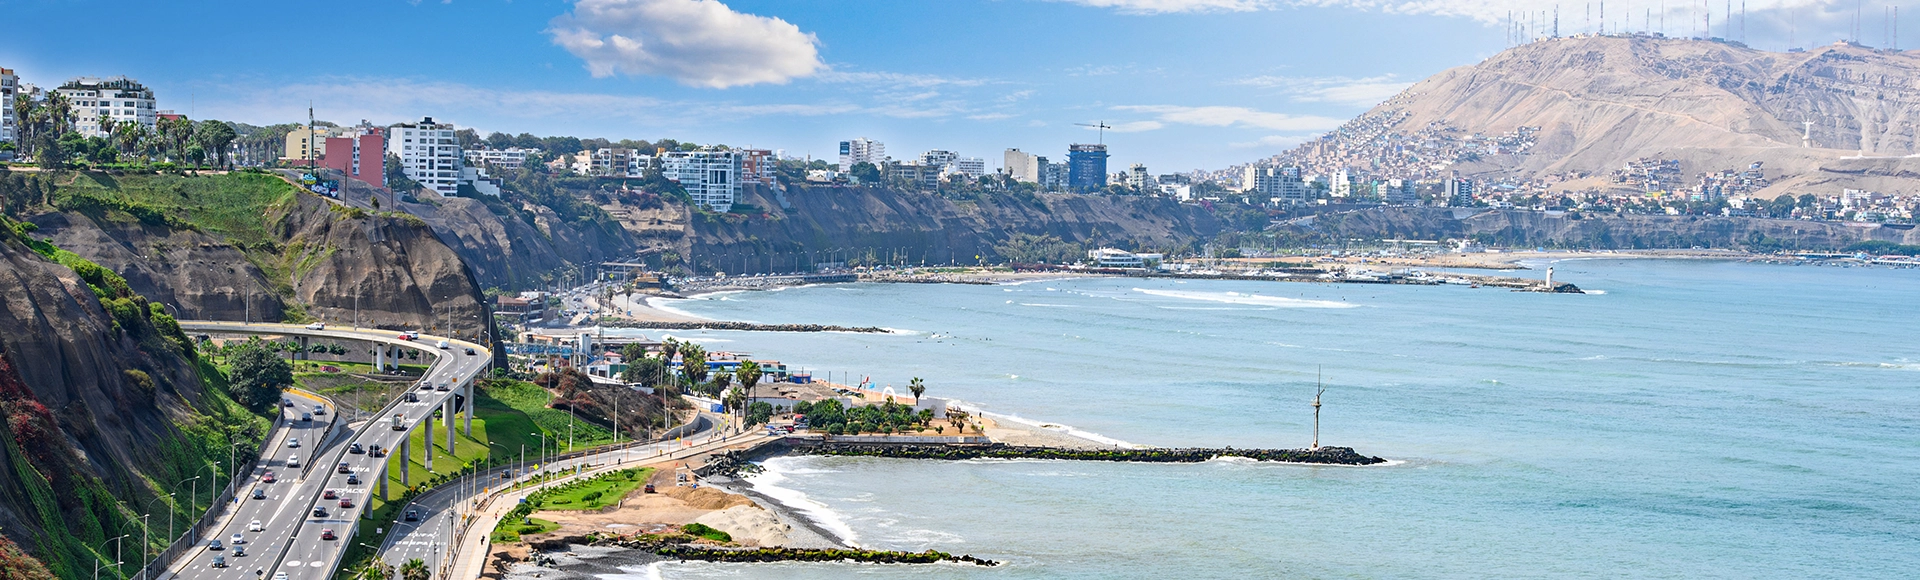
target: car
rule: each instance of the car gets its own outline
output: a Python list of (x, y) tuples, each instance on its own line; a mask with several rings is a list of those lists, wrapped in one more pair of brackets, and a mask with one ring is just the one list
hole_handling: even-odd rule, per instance
[(476, 350), (472, 348), (466, 348), (464, 353), (468, 356), (476, 356), (477, 354)]
[(352, 471), (348, 463), (343, 462), (338, 464), (337, 469), (337, 473), (342, 474), (348, 474)]
[(351, 499), (347, 497), (342, 497), (338, 503), (338, 507), (344, 509), (349, 509), (355, 507)]
[(328, 500), (332, 500), (337, 499), (338, 495), (336, 491), (331, 489), (328, 489), (323, 492), (323, 499)]
[(230, 538), (230, 544), (237, 546), (246, 543), (243, 535), (239, 533), (233, 533)]
[(261, 481), (264, 483), (272, 483), (276, 482), (276, 476), (272, 471), (268, 471), (263, 474)]
[(436, 347), (440, 349), (450, 349), (450, 343), (446, 340), (443, 339), (436, 342)]
[(324, 330), (325, 326), (324, 323), (319, 322), (316, 322), (305, 325), (305, 328), (312, 330)]
[(352, 443), (348, 450), (350, 454), (364, 454), (365, 452), (364, 448), (358, 443)]
[(225, 549), (221, 541), (217, 539), (209, 541), (207, 548), (210, 550), (220, 550)]
[(314, 507), (311, 515), (315, 518), (323, 518), (328, 517), (329, 513), (323, 505)]
[(259, 500), (263, 500), (268, 498), (264, 488), (260, 487), (255, 487), (252, 494), (252, 499)]
[(357, 475), (358, 474), (350, 474), (346, 481), (347, 485), (359, 485), (361, 482)]
[(300, 457), (297, 455), (290, 455), (286, 461), (287, 467), (300, 467)]
[(372, 445), (370, 448), (370, 456), (378, 458), (387, 456), (387, 451), (379, 445)]
[(656, 493), (656, 489), (653, 483), (647, 483), (644, 487), (644, 493), (651, 494)]
[(300, 421), (304, 422), (308, 422), (312, 421), (312, 414), (304, 412), (301, 415)]
[(258, 532), (263, 531), (263, 523), (259, 520), (256, 519), (251, 521), (248, 525), (248, 531), (254, 532)]
[(289, 438), (287, 442), (287, 448), (296, 448), (300, 447), (300, 443), (298, 438)]
[(273, 575), (273, 580), (288, 580), (289, 578), (288, 574), (283, 571), (279, 572), (276, 572), (274, 576)]
[(404, 395), (404, 402), (411, 403), (420, 402), (418, 397), (415, 393), (409, 392)]
[(292, 401), (286, 398), (282, 398), (282, 407), (292, 407), (293, 405)]
[(210, 566), (214, 568), (223, 568), (227, 567), (227, 563), (225, 557), (220, 555), (214, 555), (211, 561)]
[(235, 546), (231, 553), (232, 556), (237, 558), (239, 557), (243, 557), (247, 555), (244, 547), (240, 546)]
[(410, 341), (415, 339), (417, 337), (412, 333), (408, 332), (399, 334), (396, 338), (399, 340), (405, 340)]
[(326, 409), (324, 405), (315, 405), (312, 412), (316, 416), (326, 415)]
[(333, 530), (329, 528), (330, 529), (323, 529), (320, 536), (322, 540), (335, 540), (336, 536)]
[(418, 510), (410, 509), (405, 512), (404, 521), (411, 522), (420, 521)]
[(437, 387), (437, 391), (445, 392), (450, 390), (450, 385), (448, 381), (443, 380)]

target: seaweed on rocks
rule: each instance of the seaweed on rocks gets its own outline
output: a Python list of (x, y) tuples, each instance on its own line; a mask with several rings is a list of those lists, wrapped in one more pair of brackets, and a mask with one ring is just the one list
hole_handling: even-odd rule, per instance
[(719, 562), (830, 562), (845, 561), (884, 564), (930, 564), (946, 561), (972, 564), (982, 566), (997, 566), (1000, 562), (966, 555), (955, 555), (934, 550), (915, 552), (837, 548), (826, 549), (774, 547), (745, 548), (692, 543), (693, 538), (684, 534), (626, 536), (610, 535), (594, 535), (587, 538), (592, 545), (617, 547), (648, 552), (667, 558)]
[(877, 327), (849, 327), (834, 325), (806, 324), (764, 324), (734, 321), (656, 322), (624, 320), (608, 317), (601, 320), (600, 325), (611, 328), (625, 328), (683, 330), (723, 330), (779, 332), (844, 332), (867, 333), (888, 333), (888, 329)]
[(795, 444), (792, 451), (802, 454), (882, 457), (916, 459), (963, 460), (983, 458), (1012, 459), (1043, 459), (1163, 463), (1198, 463), (1221, 457), (1238, 457), (1262, 461), (1338, 465), (1373, 465), (1387, 462), (1382, 458), (1359, 454), (1353, 448), (1328, 446), (1310, 449), (1160, 448), (1132, 449), (1074, 449), (996, 444), (986, 445), (941, 445), (842, 443), (830, 441), (816, 444)]

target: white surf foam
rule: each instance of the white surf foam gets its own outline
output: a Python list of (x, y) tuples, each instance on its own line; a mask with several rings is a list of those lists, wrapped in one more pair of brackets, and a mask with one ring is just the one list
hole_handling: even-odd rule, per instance
[(783, 457), (772, 459), (762, 463), (762, 471), (745, 479), (754, 486), (754, 490), (787, 507), (792, 508), (835, 535), (848, 545), (858, 546), (857, 535), (839, 514), (823, 503), (812, 499), (805, 493), (778, 485), (790, 480), (786, 475), (796, 475), (803, 472), (792, 469), (794, 463), (806, 458)]
[(1257, 305), (1284, 308), (1356, 308), (1358, 304), (1330, 301), (1288, 298), (1235, 292), (1213, 292), (1160, 290), (1133, 288), (1135, 292), (1155, 296), (1192, 300), (1239, 304)]
[(644, 301), (647, 307), (673, 314), (706, 321), (706, 317), (676, 307), (673, 305), (688, 302), (696, 298), (680, 299), (674, 299), (658, 297), (649, 297)]

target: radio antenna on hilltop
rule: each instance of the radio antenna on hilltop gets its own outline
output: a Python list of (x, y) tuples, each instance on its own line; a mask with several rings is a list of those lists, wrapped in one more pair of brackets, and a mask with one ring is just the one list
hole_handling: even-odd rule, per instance
[(1318, 437), (1320, 422), (1321, 395), (1325, 392), (1323, 381), (1323, 367), (1317, 367), (1316, 376), (1316, 395), (1312, 403), (1314, 410), (1314, 425), (1311, 449), (1316, 450), (1320, 448), (1318, 441)]
[(1098, 121), (1094, 124), (1077, 123), (1074, 125), (1086, 127), (1097, 128), (1099, 132), (1099, 144), (1104, 145), (1104, 130), (1113, 128), (1104, 124), (1104, 121)]

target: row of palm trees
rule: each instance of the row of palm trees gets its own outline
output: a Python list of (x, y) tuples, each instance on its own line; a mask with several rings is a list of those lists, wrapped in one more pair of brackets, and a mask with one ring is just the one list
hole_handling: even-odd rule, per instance
[(75, 156), (97, 164), (120, 162), (151, 163), (161, 161), (199, 165), (211, 158), (221, 167), (228, 166), (227, 148), (238, 136), (232, 124), (212, 120), (196, 122), (182, 116), (157, 119), (152, 129), (136, 121), (117, 121), (102, 113), (96, 121), (105, 137), (81, 137), (77, 132), (77, 117), (69, 99), (57, 92), (46, 95), (45, 100), (36, 100), (25, 94), (15, 95), (13, 102), (17, 120), (17, 138), (19, 153), (46, 168), (64, 168)]

